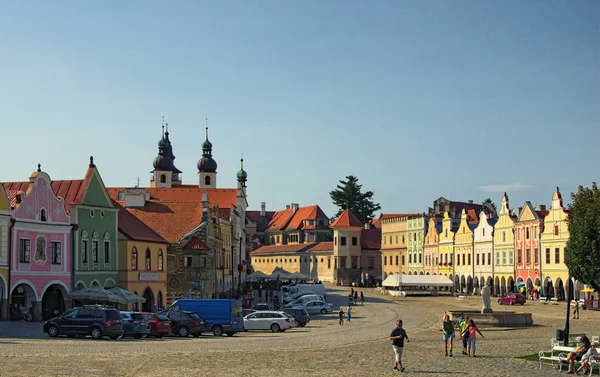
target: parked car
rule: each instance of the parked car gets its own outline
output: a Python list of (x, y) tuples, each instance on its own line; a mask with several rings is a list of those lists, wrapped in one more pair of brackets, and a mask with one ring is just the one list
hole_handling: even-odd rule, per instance
[(310, 321), (310, 315), (306, 309), (300, 308), (287, 308), (283, 310), (285, 313), (290, 315), (293, 316), (296, 324), (296, 327), (305, 327)]
[(124, 334), (123, 321), (119, 310), (112, 307), (107, 307), (92, 305), (86, 305), (68, 310), (60, 315), (45, 322), (43, 326), (43, 331), (51, 337), (56, 337), (60, 335), (66, 335), (69, 337), (90, 335), (93, 339), (100, 339), (104, 336), (108, 336), (112, 339), (116, 339)]
[(243, 318), (245, 331), (252, 330), (269, 330), (274, 333), (279, 332), (284, 332), (294, 326), (294, 319), (289, 317), (283, 312), (271, 311), (257, 311)]
[(309, 292), (298, 292), (300, 293), (290, 294), (291, 293), (285, 294), (285, 295), (283, 300), (285, 305), (286, 304), (292, 302), (298, 299), (303, 296), (309, 295), (313, 295), (315, 293)]
[(200, 336), (202, 332), (208, 331), (205, 321), (194, 312), (190, 311), (176, 310), (169, 310), (158, 313), (165, 316), (171, 321), (171, 329), (172, 333), (181, 337), (188, 337), (190, 334), (195, 337)]
[(151, 328), (150, 335), (161, 339), (164, 335), (168, 335), (171, 331), (171, 322), (168, 317), (161, 314), (155, 313), (143, 313), (144, 317), (148, 322)]
[(138, 312), (127, 312), (121, 311), (121, 316), (123, 320), (123, 326), (124, 332), (123, 337), (131, 336), (137, 339), (144, 337), (150, 334), (151, 330), (150, 326), (147, 320), (145, 319), (143, 314)]
[(507, 305), (505, 304), (512, 305), (519, 304), (523, 305), (526, 301), (526, 297), (524, 295), (516, 293), (512, 293), (505, 296), (507, 297), (502, 297), (498, 299), (498, 304), (503, 305)]
[(271, 310), (269, 304), (265, 303), (257, 303), (255, 306), (255, 311), (267, 311)]
[(256, 311), (257, 310), (251, 309), (243, 309), (242, 312), (243, 313), (243, 317)]
[(243, 319), (242, 304), (241, 300), (221, 299), (181, 299), (174, 302), (169, 309), (184, 310), (194, 312), (206, 322), (207, 331), (211, 331), (216, 336), (221, 336), (225, 334), (232, 337), (236, 332), (240, 332), (244, 330), (243, 323)]
[(323, 301), (319, 300), (312, 300), (314, 301), (309, 301), (302, 305), (296, 306), (293, 308), (304, 309), (310, 314), (325, 314), (333, 312), (333, 307), (331, 303), (327, 303)]
[(302, 306), (306, 304), (307, 302), (312, 301), (324, 301), (324, 297), (314, 294), (308, 294), (310, 295), (306, 295), (302, 296), (294, 301), (287, 304), (284, 306), (290, 308), (298, 306)]

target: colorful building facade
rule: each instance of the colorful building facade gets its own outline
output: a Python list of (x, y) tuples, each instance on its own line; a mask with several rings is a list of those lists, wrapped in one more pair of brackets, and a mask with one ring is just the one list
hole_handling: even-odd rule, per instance
[(565, 263), (565, 247), (569, 237), (569, 232), (567, 223), (567, 219), (570, 213), (564, 208), (561, 194), (557, 186), (552, 198), (552, 205), (544, 221), (543, 231), (540, 237), (541, 247), (541, 269), (544, 277), (541, 288), (543, 295), (553, 297), (555, 292), (559, 292), (562, 284), (566, 284), (569, 278), (568, 269)]
[(474, 275), (473, 256), (474, 237), (473, 230), (476, 226), (471, 223), (473, 219), (469, 217), (466, 210), (462, 209), (459, 226), (455, 234), (454, 243), (455, 262), (454, 267), (454, 275), (459, 277), (460, 281), (459, 290), (460, 293), (472, 294), (474, 285), (473, 280)]
[(454, 287), (455, 292), (459, 288), (460, 280), (456, 275), (454, 271), (454, 263), (455, 259), (454, 254), (454, 249), (455, 231), (458, 225), (457, 220), (450, 217), (449, 212), (444, 212), (442, 223), (442, 230), (439, 237), (438, 249), (439, 253), (438, 274), (446, 276), (455, 282)]
[(515, 272), (516, 283), (520, 282), (524, 283), (528, 294), (533, 291), (533, 286), (540, 286), (542, 279), (541, 263), (540, 242), (540, 235), (543, 230), (544, 223), (544, 219), (548, 213), (543, 207), (536, 211), (528, 200), (520, 211), (515, 225), (515, 251), (516, 255)]
[(9, 294), (8, 290), (9, 286), (9, 267), (8, 263), (9, 259), (9, 238), (10, 216), (10, 201), (7, 196), (3, 185), (0, 184), (0, 320), (9, 319)]
[(497, 285), (499, 284), (494, 284), (493, 273), (494, 273), (493, 266), (494, 262), (493, 255), (493, 242), (495, 218), (490, 218), (486, 211), (480, 211), (478, 227), (473, 230), (474, 236), (474, 293), (479, 294), (481, 288), (488, 284), (494, 293), (498, 290)]
[(428, 218), (424, 214), (419, 216), (411, 216), (407, 222), (407, 244), (408, 270), (409, 274), (423, 275), (425, 273), (424, 262), (424, 240), (428, 224)]
[(509, 207), (509, 198), (505, 192), (502, 201), (499, 216), (494, 228), (494, 239), (493, 243), (495, 258), (495, 262), (493, 268), (494, 274), (494, 292), (496, 295), (503, 296), (510, 292), (514, 292), (514, 253), (515, 247), (514, 226), (516, 218), (512, 213)]
[(382, 279), (385, 280), (389, 275), (398, 273), (407, 274), (407, 229), (408, 215), (402, 214), (384, 214), (380, 216), (381, 226), (381, 244), (382, 266)]
[(11, 193), (14, 198), (13, 211), (14, 225), (11, 231), (10, 304), (25, 307), (34, 320), (48, 319), (65, 310), (67, 306), (67, 295), (72, 286), (71, 277), (71, 225), (69, 216), (65, 210), (65, 200), (56, 196), (52, 189), (50, 177), (39, 168), (31, 174), (28, 186), (22, 191), (15, 191)]
[(442, 229), (441, 219), (436, 217), (431, 217), (427, 223), (428, 229), (424, 241), (424, 267), (425, 275), (438, 275), (439, 255), (439, 240)]

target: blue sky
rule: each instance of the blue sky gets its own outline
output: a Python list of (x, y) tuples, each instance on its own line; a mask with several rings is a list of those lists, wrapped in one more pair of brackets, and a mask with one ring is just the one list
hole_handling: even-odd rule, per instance
[(248, 191), (251, 208), (266, 200), (268, 209), (280, 209), (290, 202), (320, 205), (330, 217), (336, 212), (327, 193), (347, 174), (357, 175), (366, 189), (373, 190), (385, 213), (424, 211), (440, 195), (455, 200), (499, 200), (506, 189), (514, 207), (525, 201), (549, 204), (556, 185), (565, 193), (600, 178), (600, 3), (596, 1), (265, 1), (56, 1), (3, 2), (0, 14), (0, 97), (3, 136), (9, 140), (0, 169), (0, 181), (25, 180), (38, 163), (55, 179), (81, 178), (92, 154), (107, 186), (133, 186), (138, 178), (147, 186), (160, 135), (161, 116), (169, 122), (177, 165), (187, 183), (197, 182), (196, 165), (204, 138), (204, 119), (208, 117), (220, 187), (233, 187), (242, 151), (249, 177)]

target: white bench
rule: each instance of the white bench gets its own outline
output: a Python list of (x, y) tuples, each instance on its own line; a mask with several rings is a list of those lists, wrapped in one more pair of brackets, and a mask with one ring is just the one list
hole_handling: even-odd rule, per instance
[(551, 303), (556, 305), (560, 304), (558, 302), (558, 298), (554, 297), (553, 296), (550, 300)]
[(461, 295), (460, 294), (457, 298), (457, 300), (464, 300), (466, 297), (467, 296)]
[(566, 358), (569, 352), (575, 351), (575, 347), (568, 347), (554, 344), (550, 351), (539, 351), (539, 356), (540, 370), (542, 367), (542, 362), (549, 361), (554, 365), (554, 362), (558, 362), (561, 369), (562, 369), (561, 361), (561, 357)]

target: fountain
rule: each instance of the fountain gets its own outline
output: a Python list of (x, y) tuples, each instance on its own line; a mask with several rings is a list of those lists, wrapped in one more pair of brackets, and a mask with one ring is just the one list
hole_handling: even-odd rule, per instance
[(479, 326), (504, 327), (527, 327), (533, 325), (532, 314), (530, 313), (525, 313), (510, 311), (500, 311), (494, 312), (491, 307), (491, 287), (487, 284), (482, 290), (482, 300), (483, 306), (481, 311), (468, 310), (454, 311), (450, 311), (453, 320), (457, 319), (461, 313), (467, 315)]

